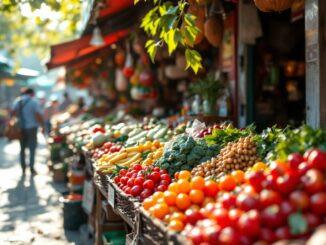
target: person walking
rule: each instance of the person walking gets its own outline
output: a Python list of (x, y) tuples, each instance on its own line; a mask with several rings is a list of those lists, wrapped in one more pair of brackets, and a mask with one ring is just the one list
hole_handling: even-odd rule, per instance
[(64, 94), (64, 99), (60, 105), (59, 106), (59, 111), (62, 112), (66, 110), (72, 103), (71, 99), (70, 98), (68, 93), (66, 91)]
[(44, 122), (40, 104), (34, 97), (35, 91), (31, 88), (27, 88), (18, 99), (14, 102), (12, 114), (17, 116), (20, 127), (22, 131), (22, 137), (20, 140), (20, 162), (22, 170), (23, 175), (25, 175), (26, 166), (25, 157), (25, 149), (28, 148), (30, 153), (29, 162), (31, 174), (34, 175), (36, 174), (34, 167), (36, 147), (37, 147), (37, 133), (39, 125), (42, 125), (43, 130)]

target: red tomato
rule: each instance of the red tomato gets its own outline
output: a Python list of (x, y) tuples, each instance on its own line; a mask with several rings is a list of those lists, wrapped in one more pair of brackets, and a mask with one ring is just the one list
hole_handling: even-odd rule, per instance
[(168, 174), (167, 170), (163, 169), (162, 169), (159, 171), (161, 175), (166, 174)]
[(307, 222), (309, 229), (310, 230), (312, 230), (317, 227), (322, 223), (322, 221), (319, 215), (315, 214), (316, 213), (308, 212), (310, 213), (306, 213), (305, 212), (304, 217)]
[(129, 179), (128, 177), (124, 176), (120, 178), (120, 182), (124, 185), (127, 185), (127, 183)]
[(127, 172), (126, 176), (129, 178), (131, 178), (133, 174), (134, 173), (128, 172)]
[(286, 163), (279, 161), (274, 161), (272, 162), (271, 163), (269, 168), (269, 170), (270, 168), (269, 173), (275, 177), (280, 177), (278, 176), (285, 174), (283, 173), (289, 172), (289, 167)]
[(282, 200), (282, 199), (281, 195), (277, 192), (272, 190), (267, 190), (265, 189), (260, 192), (259, 200), (260, 198), (260, 203), (262, 208), (269, 206), (273, 204), (280, 204)]
[(114, 176), (114, 181), (117, 185), (120, 181), (120, 177), (118, 176), (117, 176), (115, 178)]
[(292, 192), (289, 197), (290, 203), (294, 206), (295, 210), (300, 211), (302, 211), (308, 209), (309, 205), (309, 199), (308, 195), (305, 192), (297, 190), (293, 192)]
[(268, 243), (269, 244), (271, 244), (276, 241), (276, 236), (273, 230), (268, 228), (261, 228), (260, 235), (260, 240), (261, 240)]
[(171, 182), (171, 178), (170, 175), (165, 173), (166, 174), (161, 174), (160, 178), (162, 179), (160, 180), (164, 180), (168, 181), (169, 184)]
[(248, 211), (252, 209), (259, 209), (260, 205), (258, 195), (254, 194), (249, 194), (241, 193), (237, 196), (236, 200), (236, 204), (238, 208), (244, 211)]
[(247, 181), (256, 191), (260, 191), (262, 188), (262, 184), (265, 179), (264, 173), (260, 171), (253, 172), (251, 171), (246, 173), (245, 177)]
[(284, 216), (279, 205), (274, 204), (274, 205), (269, 206), (262, 210), (261, 215), (261, 219), (263, 224), (268, 227), (271, 228), (276, 228), (282, 225), (282, 224), (286, 223), (286, 216)]
[(287, 240), (291, 238), (290, 230), (289, 227), (285, 226), (281, 227), (280, 227), (275, 230), (276, 241), (277, 240)]
[(127, 184), (129, 187), (133, 187), (134, 185), (135, 178), (134, 180), (134, 178), (130, 178), (127, 182)]
[(326, 153), (318, 149), (314, 149), (309, 155), (308, 162), (307, 160), (308, 165), (312, 168), (318, 168), (316, 169), (326, 170)]
[(307, 163), (308, 162), (303, 162), (299, 165), (298, 169), (299, 173), (301, 176), (305, 174), (310, 168)]
[(168, 186), (170, 183), (166, 180), (162, 180), (159, 182), (159, 186), (160, 185)]
[(194, 225), (200, 220), (204, 218), (204, 217), (201, 212), (200, 212), (196, 210), (191, 209), (187, 209), (185, 212), (186, 218), (186, 223), (188, 223), (192, 225)]
[(240, 243), (238, 244), (245, 245), (252, 245), (253, 243), (253, 242), (249, 237), (242, 235), (240, 237)]
[(266, 177), (264, 182), (263, 185), (266, 189), (275, 190), (277, 190), (277, 184), (276, 182), (278, 177), (273, 176), (268, 173), (266, 173), (265, 176)]
[(298, 169), (298, 167), (303, 161), (304, 163), (304, 159), (302, 155), (298, 153), (293, 153), (289, 155), (288, 156), (288, 163), (290, 168), (294, 170)]
[(239, 209), (230, 209), (228, 213), (231, 226), (236, 227), (240, 218), (243, 213), (244, 212)]
[(161, 169), (158, 167), (154, 167), (153, 170), (155, 172), (160, 172)]
[(314, 194), (310, 197), (311, 209), (312, 209), (314, 213), (321, 215), (325, 215), (326, 213), (326, 192), (319, 192)]
[(247, 212), (242, 214), (238, 222), (238, 228), (241, 234), (251, 237), (256, 237), (259, 235), (261, 227), (259, 226), (261, 225), (260, 216), (257, 210), (251, 210)]
[(287, 217), (294, 212), (295, 212), (295, 208), (294, 207), (288, 200), (284, 200), (280, 205), (281, 210), (283, 215), (286, 217)]
[(227, 193), (223, 193), (222, 197), (219, 198), (219, 200), (221, 203), (223, 208), (229, 209), (236, 206), (236, 196), (233, 194), (226, 192)]
[(158, 185), (157, 187), (157, 191), (159, 191), (163, 192), (167, 190), (167, 185)]
[(306, 150), (303, 156), (304, 160), (304, 161), (308, 161), (309, 157), (311, 153), (311, 152), (315, 149), (311, 148), (307, 150)]
[(307, 171), (305, 175), (301, 177), (301, 181), (303, 182), (304, 186), (304, 188), (307, 192), (312, 193), (312, 194), (323, 190), (324, 186), (324, 177), (322, 172), (316, 169), (311, 169)]
[(231, 227), (227, 227), (223, 229), (222, 229), (220, 233), (218, 242), (214, 244), (229, 245), (235, 245), (239, 244), (240, 240), (240, 235), (238, 231)]
[(142, 186), (145, 180), (143, 177), (136, 177), (134, 183), (135, 185), (139, 185)]
[(145, 188), (149, 189), (153, 189), (155, 185), (154, 181), (150, 179), (146, 180), (143, 184), (143, 188), (145, 189)]
[(142, 191), (142, 187), (139, 185), (135, 185), (131, 188), (130, 193), (131, 195), (135, 197), (140, 195), (140, 194)]
[(207, 180), (209, 181), (205, 181), (204, 190), (205, 195), (211, 197), (215, 198), (219, 190), (219, 184), (216, 182), (212, 180)]
[(210, 216), (210, 218), (214, 219), (217, 223), (219, 225), (223, 228), (230, 225), (231, 223), (228, 213), (228, 210), (223, 208), (219, 208), (214, 210), (213, 211)]
[(124, 191), (125, 191), (126, 194), (130, 194), (131, 188), (128, 186), (127, 186)]
[(143, 199), (144, 199), (152, 195), (152, 190), (147, 188), (144, 188), (140, 194), (140, 198)]
[(202, 230), (198, 227), (194, 227), (193, 230), (192, 228), (188, 235), (188, 238), (192, 241), (193, 245), (199, 245), (203, 244), (204, 240), (203, 234)]
[(278, 192), (279, 192), (286, 195), (291, 192), (296, 188), (300, 181), (299, 175), (290, 173), (279, 177), (278, 177), (276, 181), (277, 187)]
[(138, 164), (134, 165), (132, 169), (135, 170), (137, 171), (135, 172), (138, 172), (142, 170), (142, 165)]
[(149, 179), (154, 180), (152, 181), (156, 182), (160, 181), (161, 177), (159, 172), (155, 172), (155, 171), (151, 173), (149, 177)]
[(218, 241), (221, 230), (221, 228), (217, 225), (213, 225), (208, 227), (203, 230), (203, 238), (205, 243), (212, 244), (216, 244), (217, 240)]
[(120, 150), (119, 147), (115, 146), (113, 146), (109, 149), (110, 153), (114, 153), (119, 151)]

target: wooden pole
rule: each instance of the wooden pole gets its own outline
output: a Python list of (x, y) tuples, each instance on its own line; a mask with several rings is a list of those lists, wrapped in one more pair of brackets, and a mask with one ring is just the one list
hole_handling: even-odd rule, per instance
[(305, 0), (305, 25), (306, 47), (306, 120), (308, 124), (316, 128), (318, 127), (326, 129), (326, 13), (326, 0)]

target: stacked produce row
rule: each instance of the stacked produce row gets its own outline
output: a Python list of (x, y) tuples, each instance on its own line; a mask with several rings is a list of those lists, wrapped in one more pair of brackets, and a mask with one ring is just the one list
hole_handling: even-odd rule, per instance
[[(109, 185), (114, 185), (109, 191), (115, 189), (113, 207), (119, 210), (122, 197), (125, 202), (133, 202), (135, 209), (123, 212), (137, 212), (126, 216), (134, 227), (138, 227), (138, 238), (153, 236), (151, 240), (158, 244), (166, 244), (168, 241), (181, 244), (252, 244), (259, 241), (268, 244), (281, 240), (299, 239), (306, 242), (317, 228), (326, 222), (326, 181), (325, 177), (326, 167), (326, 132), (305, 126), (295, 129), (285, 129), (269, 128), (260, 133), (255, 132), (253, 125), (243, 129), (234, 128), (230, 125), (214, 125), (210, 127), (197, 127), (196, 123), (188, 123), (172, 128), (161, 122), (152, 119), (139, 123), (123, 123), (104, 125), (96, 122), (85, 124), (76, 131), (79, 135), (73, 137), (92, 160), (95, 173), (107, 177)], [(140, 213), (140, 219), (135, 219), (136, 213)], [(148, 222), (152, 222), (152, 227), (148, 227)]]

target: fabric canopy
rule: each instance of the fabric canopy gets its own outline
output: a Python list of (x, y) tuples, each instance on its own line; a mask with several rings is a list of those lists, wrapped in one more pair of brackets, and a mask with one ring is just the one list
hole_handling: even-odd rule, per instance
[(89, 44), (92, 36), (90, 35), (82, 37), (79, 39), (72, 41), (52, 46), (51, 49), (51, 60), (47, 64), (47, 68), (50, 69), (68, 64), (68, 63), (87, 55), (112, 44), (118, 41), (129, 33), (129, 29), (123, 29), (125, 30), (120, 30), (113, 33), (107, 35), (103, 37), (105, 44), (102, 46), (92, 46)]
[(106, 4), (105, 8), (102, 9), (99, 14), (99, 18), (102, 18), (113, 14), (123, 10), (134, 5), (134, 0), (106, 0)]

